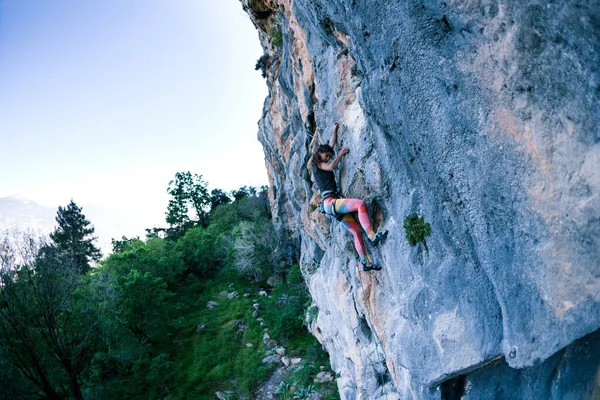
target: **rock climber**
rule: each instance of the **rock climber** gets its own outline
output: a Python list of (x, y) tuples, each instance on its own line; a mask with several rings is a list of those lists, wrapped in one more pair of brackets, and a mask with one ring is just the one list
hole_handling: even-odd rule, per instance
[[(380, 270), (381, 266), (377, 263), (372, 261), (367, 253), (363, 239), (363, 229), (367, 234), (369, 240), (375, 247), (387, 237), (387, 231), (375, 233), (371, 225), (365, 202), (361, 199), (345, 198), (338, 192), (334, 172), (341, 160), (350, 150), (344, 146), (334, 158), (334, 149), (337, 139), (337, 132), (340, 124), (336, 122), (334, 126), (332, 136), (328, 144), (320, 144), (308, 160), (307, 168), (313, 175), (322, 197), (320, 205), (321, 212), (337, 218), (347, 230), (351, 232), (354, 238), (354, 244), (360, 258), (364, 271)], [(358, 212), (358, 223), (354, 216), (353, 212)], [(315, 144), (319, 143), (317, 138)]]

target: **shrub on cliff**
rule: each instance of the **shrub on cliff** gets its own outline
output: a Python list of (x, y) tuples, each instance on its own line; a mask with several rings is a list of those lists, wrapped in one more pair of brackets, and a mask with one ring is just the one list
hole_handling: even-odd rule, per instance
[(267, 73), (270, 62), (270, 58), (268, 54), (263, 54), (257, 61), (255, 65), (255, 70), (260, 70), (263, 78), (267, 78)]
[(405, 218), (403, 226), (405, 230), (407, 239), (410, 245), (413, 246), (417, 245), (419, 243), (423, 243), (427, 250), (427, 247), (425, 237), (430, 235), (431, 229), (430, 224), (425, 222), (423, 216), (419, 217), (419, 216), (415, 214), (411, 214)]

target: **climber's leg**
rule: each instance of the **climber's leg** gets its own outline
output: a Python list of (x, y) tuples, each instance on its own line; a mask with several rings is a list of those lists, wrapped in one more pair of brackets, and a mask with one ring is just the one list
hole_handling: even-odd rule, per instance
[(334, 212), (333, 211), (333, 202), (334, 200), (339, 201), (339, 199), (335, 199), (334, 197), (329, 197), (325, 199), (324, 198), (323, 203), (325, 213), (331, 216), (335, 216)]
[(370, 240), (374, 239), (375, 233), (372, 228), (370, 220), (368, 214), (366, 205), (364, 201), (360, 199), (345, 198), (343, 199), (337, 199), (335, 205), (335, 212), (338, 214), (345, 214), (353, 212), (358, 212), (358, 217), (361, 225), (364, 230), (367, 234)]
[(362, 264), (366, 264), (370, 262), (363, 240), (362, 230), (353, 215), (348, 213), (343, 215), (343, 219), (340, 221), (345, 228), (351, 232), (354, 238), (354, 244), (360, 258)]

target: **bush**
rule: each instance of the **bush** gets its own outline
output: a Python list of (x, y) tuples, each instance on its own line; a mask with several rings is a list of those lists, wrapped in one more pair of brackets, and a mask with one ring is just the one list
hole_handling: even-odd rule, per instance
[(155, 237), (153, 237), (144, 242), (136, 240), (124, 247), (125, 251), (112, 254), (105, 260), (101, 263), (111, 274), (119, 276), (126, 276), (131, 270), (136, 270), (143, 274), (147, 272), (153, 276), (162, 278), (167, 284), (170, 290), (174, 290), (178, 285), (183, 276), (184, 270), (184, 265), (180, 255), (176, 250), (173, 242)]
[(271, 295), (267, 300), (267, 304), (265, 308), (269, 310), (264, 316), (267, 321), (271, 331), (275, 337), (282, 338), (289, 338), (300, 332), (305, 330), (305, 314), (306, 306), (310, 299), (310, 297), (303, 278), (297, 265), (293, 265), (288, 274), (286, 283), (275, 288)]
[(426, 244), (425, 237), (429, 236), (431, 229), (430, 224), (425, 222), (423, 216), (420, 217), (415, 214), (413, 214), (406, 217), (403, 225), (406, 233), (406, 237), (410, 245), (413, 246), (417, 245), (419, 243), (424, 243), (426, 248)]
[(263, 78), (267, 78), (267, 72), (270, 60), (270, 59), (269, 55), (265, 54), (263, 54), (257, 61), (255, 65), (255, 70), (260, 70)]
[(264, 275), (267, 271), (270, 247), (269, 232), (261, 228), (260, 224), (247, 222), (242, 222), (234, 229), (233, 254), (233, 267), (241, 276), (258, 281), (264, 280)]
[(226, 257), (226, 249), (221, 244), (220, 238), (209, 230), (202, 227), (196, 227), (188, 230), (185, 234), (177, 243), (177, 248), (181, 253), (187, 272), (205, 278), (212, 277), (217, 270), (224, 264)]
[(273, 47), (281, 47), (283, 43), (283, 36), (281, 26), (279, 23), (276, 23), (271, 29), (269, 32), (269, 38), (270, 42)]

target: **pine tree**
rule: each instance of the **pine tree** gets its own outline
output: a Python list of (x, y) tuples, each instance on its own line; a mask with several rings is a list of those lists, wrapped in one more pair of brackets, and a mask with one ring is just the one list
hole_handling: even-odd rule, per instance
[(69, 204), (64, 208), (59, 206), (56, 219), (58, 226), (54, 232), (49, 235), (58, 250), (65, 253), (72, 261), (79, 273), (84, 274), (90, 270), (90, 261), (98, 261), (101, 257), (101, 252), (93, 243), (96, 238), (93, 236), (95, 229), (85, 217), (80, 208), (71, 200)]

